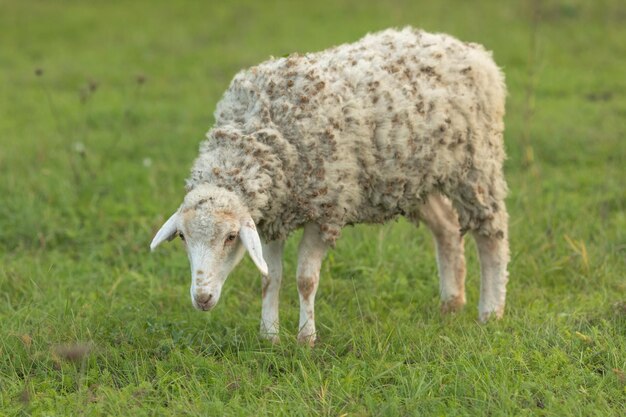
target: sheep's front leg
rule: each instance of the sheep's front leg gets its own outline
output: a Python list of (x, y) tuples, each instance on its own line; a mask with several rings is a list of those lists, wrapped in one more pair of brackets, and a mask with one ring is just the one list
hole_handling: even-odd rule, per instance
[(283, 239), (267, 243), (262, 245), (263, 256), (268, 266), (268, 275), (262, 276), (262, 318), (260, 328), (262, 337), (275, 343), (279, 342), (279, 294), (282, 277), (282, 258), (284, 243)]
[(313, 346), (316, 338), (316, 334), (314, 308), (315, 297), (318, 287), (320, 270), (322, 261), (329, 246), (322, 239), (320, 230), (318, 225), (310, 223), (305, 226), (303, 237), (300, 243), (298, 253), (297, 283), (300, 303), (300, 308), (298, 342)]

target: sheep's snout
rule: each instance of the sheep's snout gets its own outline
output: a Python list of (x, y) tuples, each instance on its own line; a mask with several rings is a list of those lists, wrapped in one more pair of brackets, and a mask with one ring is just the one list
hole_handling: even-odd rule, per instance
[(203, 311), (209, 311), (216, 305), (220, 297), (221, 289), (219, 282), (215, 282), (215, 279), (204, 274), (199, 274), (200, 276), (193, 277), (192, 285), (190, 289), (190, 293), (193, 306), (197, 309)]
[(213, 293), (203, 292), (199, 292), (201, 293), (196, 293), (192, 295), (192, 300), (194, 307), (200, 310), (204, 311), (208, 311), (212, 309), (215, 305), (217, 301), (217, 297), (214, 297)]

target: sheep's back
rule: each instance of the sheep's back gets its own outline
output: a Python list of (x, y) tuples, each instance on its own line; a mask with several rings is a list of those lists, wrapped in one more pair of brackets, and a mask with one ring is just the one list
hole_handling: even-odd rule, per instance
[[(286, 179), (288, 185), (273, 198), (282, 201), (280, 209), (274, 208), (267, 222), (273, 224), (272, 229), (295, 228), (308, 221), (315, 221), (323, 226), (328, 240), (334, 240), (345, 224), (367, 222), (382, 222), (398, 214), (410, 212), (425, 195), (436, 189), (444, 193), (451, 192), (472, 173), (475, 177), (487, 170), (482, 165), (491, 164), (497, 172), (504, 157), (502, 138), (505, 91), (503, 77), (488, 53), (480, 45), (463, 43), (447, 35), (431, 34), (407, 28), (401, 31), (389, 30), (369, 35), (355, 43), (342, 45), (322, 52), (271, 60), (241, 72), (235, 78), (216, 109), (216, 127), (229, 125), (249, 134), (268, 128), (275, 129), (296, 150), (285, 164), (291, 167)], [(280, 216), (291, 219), (289, 224), (283, 224)]]

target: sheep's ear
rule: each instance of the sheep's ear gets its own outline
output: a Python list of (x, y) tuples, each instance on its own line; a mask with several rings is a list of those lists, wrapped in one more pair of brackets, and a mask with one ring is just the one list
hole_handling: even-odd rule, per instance
[(249, 217), (248, 217), (241, 221), (239, 236), (244, 246), (247, 250), (253, 261), (263, 275), (268, 275), (268, 267), (263, 257), (261, 242), (253, 220)]
[(150, 245), (151, 251), (154, 251), (157, 246), (166, 240), (169, 241), (175, 238), (178, 231), (177, 226), (178, 210), (166, 221), (157, 233), (153, 239)]

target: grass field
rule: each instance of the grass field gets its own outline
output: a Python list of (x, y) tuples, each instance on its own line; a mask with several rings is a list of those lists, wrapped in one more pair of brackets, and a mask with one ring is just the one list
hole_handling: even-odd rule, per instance
[[(296, 2), (70, 1), (0, 1), (0, 415), (76, 416), (81, 415), (330, 415), (549, 415), (626, 416), (626, 3), (620, 0), (480, 1), (325, 0)], [(487, 45), (506, 74), (509, 90), (506, 139), (512, 257), (507, 312), (504, 321), (477, 324), (478, 270), (473, 241), (468, 239), (468, 306), (458, 315), (440, 317), (436, 266), (430, 234), (401, 220), (384, 226), (349, 227), (324, 263), (317, 305), (319, 344), (312, 350), (296, 344), (298, 300), (294, 276), (297, 235), (288, 242), (281, 299), (282, 343), (274, 347), (258, 338), (261, 280), (248, 258), (230, 276), (218, 307), (207, 315), (194, 310), (189, 300), (189, 265), (181, 245), (171, 244), (150, 255), (147, 245), (162, 222), (179, 204), (184, 192), (183, 182), (211, 121), (214, 105), (236, 71), (272, 56), (316, 50), (358, 38), (369, 31), (408, 24)]]

